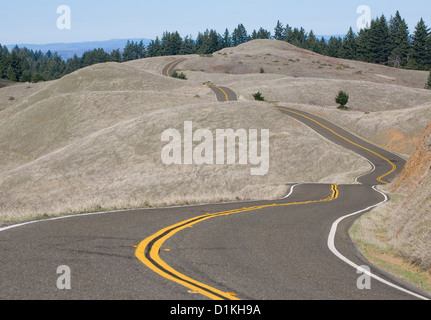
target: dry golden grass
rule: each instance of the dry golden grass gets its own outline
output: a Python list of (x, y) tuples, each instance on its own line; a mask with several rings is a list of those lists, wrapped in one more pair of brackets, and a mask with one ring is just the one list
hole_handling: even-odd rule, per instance
[[(45, 85), (42, 89), (18, 101), (1, 112), (0, 138), (0, 188), (2, 192), (0, 198), (1, 218), (13, 218), (46, 213), (54, 214), (97, 210), (101, 208), (122, 208), (215, 202), (280, 197), (287, 192), (286, 184), (290, 182), (318, 182), (324, 179), (341, 183), (352, 182), (355, 176), (370, 169), (369, 164), (363, 159), (317, 136), (309, 129), (286, 117), (280, 117), (280, 112), (271, 105), (252, 101), (226, 104), (216, 103), (212, 91), (193, 82), (170, 79), (123, 64), (108, 63), (87, 68)], [(185, 121), (193, 121), (195, 128), (226, 129), (271, 129), (271, 161), (269, 174), (263, 177), (250, 176), (250, 166), (164, 166), (161, 160), (162, 132), (172, 127), (181, 129)], [(316, 157), (321, 159), (316, 167)]]
[[(326, 57), (294, 47), (284, 42), (264, 40), (258, 40), (233, 48), (227, 48), (209, 57), (190, 55), (178, 68), (187, 74), (188, 82), (161, 76), (162, 67), (180, 57), (162, 57), (132, 61), (127, 63), (106, 63), (85, 68), (56, 81), (36, 84), (19, 84), (0, 88), (0, 220), (19, 219), (40, 214), (59, 214), (99, 210), (242, 200), (271, 199), (285, 195), (288, 183), (301, 182), (352, 183), (355, 177), (370, 170), (370, 165), (364, 159), (329, 142), (289, 117), (281, 116), (274, 104), (297, 107), (324, 117), (371, 141), (408, 157), (414, 152), (431, 117), (431, 92), (423, 89), (428, 73), (395, 69), (377, 65)], [(194, 128), (225, 129), (270, 129), (270, 172), (264, 177), (250, 176), (250, 166), (229, 165), (199, 166), (195, 165), (165, 166), (161, 160), (161, 132), (172, 127), (181, 130), (184, 121), (193, 121)], [(429, 176), (412, 195), (406, 195), (402, 206), (396, 201), (381, 207), (361, 219), (355, 227), (356, 240), (390, 255), (393, 249), (410, 260), (429, 267), (430, 243), (429, 195), (431, 188)], [(238, 93), (240, 103), (216, 103), (212, 91), (201, 85), (207, 81), (230, 87)], [(335, 96), (340, 89), (349, 92), (351, 111), (345, 112), (336, 109)], [(254, 102), (251, 94), (258, 91), (272, 104)]]
[[(318, 182), (330, 175), (341, 175), (334, 179), (340, 183), (351, 182), (350, 177), (370, 169), (366, 161), (333, 145), (292, 120), (281, 117), (276, 109), (268, 105), (248, 102), (222, 105), (215, 103), (201, 104), (154, 111), (101, 130), (25, 165), (2, 173), (0, 179), (2, 213), (3, 217), (44, 213), (56, 213), (114, 208), (171, 205), (204, 202), (232, 201), (242, 199), (278, 198), (287, 192), (286, 183), (301, 181)], [(164, 166), (160, 157), (163, 145), (160, 140), (162, 132), (171, 127), (181, 130), (184, 121), (192, 121), (197, 128), (271, 128), (271, 164), (269, 174), (263, 177), (250, 176), (250, 166), (215, 165), (211, 166)], [(316, 158), (320, 158), (319, 166), (312, 166)], [(357, 173), (346, 176), (353, 171)]]
[(182, 70), (201, 71), (206, 73), (233, 74), (239, 75), (248, 74), (259, 74), (262, 68), (266, 74), (276, 74), (296, 78), (313, 78), (371, 82), (382, 84), (388, 84), (423, 89), (429, 72), (397, 69), (384, 66), (356, 61), (339, 59), (320, 55), (309, 51), (298, 48), (284, 41), (264, 40), (255, 40), (233, 48), (227, 48), (215, 53), (210, 57), (202, 57), (195, 55), (187, 57), (187, 61), (183, 62), (178, 68)]

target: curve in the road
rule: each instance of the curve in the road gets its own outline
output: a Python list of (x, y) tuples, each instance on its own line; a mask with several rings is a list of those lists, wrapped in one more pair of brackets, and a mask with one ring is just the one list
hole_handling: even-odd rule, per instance
[[(405, 160), (398, 156), (383, 149), (377, 147), (325, 120), (310, 114), (292, 108), (278, 107), (280, 111), (296, 119), (312, 128), (318, 133), (331, 141), (339, 144), (356, 152), (367, 159), (373, 167), (372, 171), (357, 178), (356, 181), (362, 184), (368, 184), (377, 192), (382, 193), (374, 188), (379, 184), (390, 184), (389, 180), (383, 180), (398, 173), (405, 164)], [(177, 272), (168, 266), (159, 256), (160, 249), (164, 241), (159, 242), (157, 246), (152, 246), (154, 239), (158, 237), (160, 233), (165, 234), (164, 240), (172, 236), (179, 231), (190, 226), (188, 222), (183, 222), (179, 224), (180, 228), (170, 227), (167, 235), (165, 230), (143, 241), (138, 247), (136, 255), (142, 262), (155, 272), (176, 282), (180, 283), (193, 290), (209, 297), (218, 299), (223, 297), (231, 300), (232, 295), (224, 293), (220, 294), (219, 290), (212, 288), (208, 289), (208, 287), (179, 273), (174, 277), (171, 276)], [(211, 88), (220, 102), (233, 101), (237, 100), (236, 94), (230, 89), (225, 87), (211, 86)], [(342, 217), (333, 224), (328, 241), (328, 246), (333, 253), (338, 257), (349, 264), (355, 266), (357, 266), (342, 255), (335, 247), (335, 235), (338, 224), (342, 219)], [(193, 224), (221, 215), (217, 213), (196, 218), (192, 223)], [(369, 210), (387, 201), (386, 194), (384, 201), (345, 217), (349, 217)], [(243, 212), (260, 209), (268, 206), (259, 206), (261, 207), (246, 208), (232, 212), (234, 213)], [(310, 202), (331, 201), (334, 199), (334, 192), (331, 198)], [(297, 205), (298, 203), (287, 203), (277, 205)], [(169, 267), (170, 272), (166, 274), (166, 269), (159, 266)], [(382, 280), (380, 277), (373, 275), (376, 280)], [(277, 206), (275, 203), (269, 206)]]
[(163, 76), (172, 77), (172, 75), (176, 67), (181, 63), (186, 60), (185, 58), (181, 58), (174, 61), (165, 66), (162, 70), (162, 74)]
[[(238, 98), (235, 92), (229, 88), (221, 86), (210, 85), (209, 87), (214, 93), (218, 102), (223, 102), (238, 101)], [(163, 76), (172, 77), (172, 75), (176, 67), (181, 63), (186, 60), (185, 58), (181, 58), (167, 64), (162, 70), (162, 74)]]
[[(149, 299), (169, 297), (191, 299), (188, 293), (178, 289), (188, 288), (192, 292), (211, 299), (235, 300), (241, 297), (290, 297), (307, 299), (332, 297), (357, 299), (375, 297), (382, 299), (394, 297), (398, 299), (413, 298), (426, 299), (424, 295), (415, 293), (416, 289), (392, 284), (395, 280), (382, 275), (378, 269), (369, 275), (380, 282), (372, 292), (359, 292), (356, 288), (356, 274), (350, 270), (364, 262), (351, 247), (352, 243), (347, 234), (352, 218), (387, 201), (387, 196), (376, 189), (376, 185), (386, 184), (393, 180), (407, 161), (395, 154), (370, 143), (320, 117), (293, 108), (279, 107), (280, 112), (296, 119), (323, 137), (364, 157), (372, 164), (373, 170), (357, 178), (359, 184), (346, 186), (302, 184), (291, 186), (288, 196), (276, 201), (262, 201), (168, 208), (95, 213), (29, 222), (0, 229), (0, 247), (4, 263), (0, 263), (0, 298), (46, 298), (71, 297), (65, 292), (60, 292), (51, 285), (52, 274), (46, 268), (67, 261), (75, 272), (76, 297), (115, 298), (124, 298), (124, 292), (140, 299), (144, 297)], [(161, 73), (170, 77), (175, 67), (184, 60), (180, 58), (166, 66)], [(196, 251), (196, 255), (176, 255), (176, 250), (168, 251), (174, 249)], [(263, 235), (269, 232), (270, 236), (266, 243), (254, 235)], [(241, 276), (244, 269), (249, 270), (250, 283)], [(213, 249), (223, 249), (216, 262)], [(235, 250), (232, 244), (251, 251)], [(253, 213), (266, 213), (263, 218)], [(230, 270), (241, 271), (239, 276)], [(258, 257), (264, 257), (262, 264)]]
[(324, 199), (300, 202), (280, 203), (275, 203), (250, 207), (208, 214), (187, 220), (166, 228), (146, 239), (139, 245), (136, 251), (137, 258), (153, 271), (165, 278), (178, 283), (188, 288), (194, 292), (199, 293), (212, 299), (219, 300), (238, 300), (233, 293), (223, 292), (215, 288), (209, 286), (182, 274), (171, 267), (161, 259), (159, 255), (166, 240), (172, 237), (178, 232), (195, 225), (206, 220), (222, 216), (228, 216), (234, 214), (249, 212), (269, 208), (309, 204), (323, 202), (329, 202), (338, 198), (338, 192), (337, 185), (332, 185), (331, 190), (331, 195)]
[(210, 86), (210, 88), (215, 94), (218, 102), (224, 102), (237, 101), (238, 99), (236, 93), (232, 90), (230, 88), (218, 86)]

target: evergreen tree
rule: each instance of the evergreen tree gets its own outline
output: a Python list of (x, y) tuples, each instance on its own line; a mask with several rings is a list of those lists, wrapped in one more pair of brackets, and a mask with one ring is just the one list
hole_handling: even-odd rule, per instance
[(149, 45), (147, 47), (147, 53), (148, 57), (152, 57), (161, 56), (162, 54), (162, 46), (159, 37), (156, 37), (156, 39), (151, 41)]
[(301, 27), (300, 29), (296, 28), (292, 30), (289, 26), (289, 29), (287, 29), (286, 40), (288, 42), (292, 44), (301, 48), (305, 48), (306, 46), (307, 33), (306, 33), (305, 29)]
[(341, 57), (345, 59), (349, 59), (352, 60), (356, 59), (357, 55), (357, 46), (358, 48), (357, 42), (356, 35), (353, 30), (351, 26), (348, 32), (343, 40), (341, 51)]
[(422, 17), (417, 25), (413, 37), (411, 55), (411, 57), (407, 65), (411, 69), (425, 70), (429, 69), (431, 63), (430, 50), (431, 48), (428, 48), (429, 43), (430, 43), (428, 38), (430, 34), (429, 33), (429, 29), (426, 25)]
[(389, 29), (387, 21), (384, 15), (380, 16), (382, 17), (376, 19), (371, 22), (371, 24), (368, 42), (368, 48), (367, 48), (369, 60), (370, 62), (380, 64), (387, 64), (389, 59), (390, 51), (389, 49), (390, 47)]
[(406, 66), (408, 61), (408, 57), (410, 49), (410, 44), (409, 37), (410, 35), (407, 23), (400, 15), (398, 10), (393, 18), (392, 16), (389, 22), (390, 48), (389, 65), (398, 68)]
[(10, 53), (6, 46), (2, 47), (0, 44), (0, 78), (6, 78), (6, 73), (8, 66), (8, 57)]
[(110, 55), (109, 61), (116, 62), (121, 62), (122, 60), (122, 55), (120, 51), (120, 49), (115, 49), (117, 50), (113, 50)]
[(266, 30), (261, 27), (259, 30), (259, 31), (254, 30), (252, 34), (252, 39), (269, 39), (271, 38), (271, 34), (270, 32)]
[(24, 70), (23, 69), (23, 62), (19, 54), (19, 49), (16, 47), (12, 52), (8, 59), (7, 78), (12, 81), (19, 81), (22, 74)]
[[(73, 58), (69, 59), (67, 61), (65, 73), (68, 74), (69, 74), (81, 68), (82, 68), (82, 62), (80, 58), (75, 54), (74, 54)], [(41, 81), (40, 79), (39, 81)]]
[(246, 29), (243, 24), (239, 24), (237, 28), (235, 28), (232, 34), (232, 44), (233, 46), (237, 46), (250, 40), (247, 32)]
[(180, 55), (184, 55), (196, 53), (196, 46), (195, 42), (192, 37), (192, 36), (187, 35), (184, 39), (181, 45), (180, 54)]
[(274, 31), (274, 39), (277, 40), (284, 40), (285, 38), (285, 29), (280, 21), (278, 21)]
[(332, 57), (334, 57), (339, 58), (341, 55), (342, 46), (343, 42), (341, 38), (339, 37), (331, 37), (329, 40), (327, 45), (325, 49), (325, 55)]
[(171, 55), (178, 55), (181, 49), (182, 39), (178, 32), (176, 31), (172, 33), (166, 32), (164, 33), (162, 39), (162, 55), (168, 56)]
[(285, 41), (290, 42), (291, 35), (293, 31), (291, 27), (287, 24), (285, 28), (284, 29), (283, 35), (282, 36)]
[(338, 105), (339, 103), (339, 109), (347, 109), (347, 107), (346, 106), (349, 100), (349, 95), (345, 92), (340, 90), (335, 100)]
[(370, 30), (365, 28), (360, 30), (356, 39), (357, 46), (357, 50), (356, 59), (360, 60), (361, 61), (369, 62), (368, 52), (369, 46), (368, 47)]
[(209, 30), (208, 29), (202, 34), (203, 33), (198, 33), (197, 44), (198, 49), (197, 50), (199, 54), (211, 54), (221, 49), (222, 47), (222, 43), (223, 41), (221, 36), (214, 30)]
[(229, 30), (226, 27), (225, 33), (224, 31), (223, 39), (222, 43), (224, 48), (227, 48), (232, 46), (232, 38), (231, 38)]
[(310, 30), (310, 31), (305, 42), (305, 49), (313, 51), (318, 53), (322, 53), (320, 51), (320, 45), (319, 41), (315, 36), (313, 30)]

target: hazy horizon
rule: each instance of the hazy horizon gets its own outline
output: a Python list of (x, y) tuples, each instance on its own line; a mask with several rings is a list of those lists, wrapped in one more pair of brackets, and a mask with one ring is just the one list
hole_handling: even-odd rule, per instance
[[(399, 11), (408, 24), (412, 33), (418, 21), (423, 18), (427, 24), (431, 25), (431, 3), (415, 0), (407, 2), (398, 0), (362, 1), (347, 1), (336, 0), (324, 2), (314, 0), (303, 2), (280, 0), (269, 0), (265, 2), (254, 0), (240, 0), (234, 1), (220, 0), (217, 5), (191, 0), (181, 2), (169, 0), (163, 2), (130, 0), (125, 2), (69, 0), (62, 3), (52, 0), (41, 2), (23, 0), (2, 3), (3, 16), (0, 22), (0, 44), (43, 44), (105, 41), (112, 39), (155, 39), (156, 36), (161, 37), (165, 31), (178, 31), (183, 37), (189, 35), (196, 39), (198, 33), (211, 28), (222, 34), (227, 27), (231, 33), (239, 23), (243, 23), (249, 33), (261, 27), (273, 32), (278, 19), (284, 26), (288, 24), (292, 27), (303, 27), (308, 33), (311, 29), (317, 35), (335, 35), (346, 34), (351, 26), (357, 33), (358, 8), (363, 4), (371, 9), (371, 19), (384, 14), (388, 19)], [(68, 6), (70, 10), (71, 29), (58, 29), (57, 21), (62, 14), (56, 11), (61, 4)]]

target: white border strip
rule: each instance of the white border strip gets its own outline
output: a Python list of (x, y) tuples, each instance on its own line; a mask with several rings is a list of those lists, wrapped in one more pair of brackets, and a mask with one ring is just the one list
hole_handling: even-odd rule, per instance
[(67, 219), (98, 215), (108, 214), (123, 213), (137, 211), (157, 210), (181, 208), (194, 207), (199, 207), (213, 205), (223, 205), (234, 204), (247, 203), (267, 201), (271, 201), (282, 200), (286, 199), (291, 196), (293, 192), (295, 187), (300, 185), (304, 183), (292, 185), (288, 194), (282, 198), (278, 199), (258, 200), (241, 201), (231, 202), (209, 203), (204, 204), (184, 205), (164, 207), (140, 208), (132, 209), (128, 209), (108, 211), (97, 212), (81, 214), (74, 214), (56, 217), (30, 221), (22, 223), (16, 224), (11, 225), (6, 227), (0, 228), (0, 232), (1, 232), (32, 224)]
[(332, 226), (328, 239), (328, 246), (332, 253), (340, 259), (349, 265), (356, 269), (362, 273), (366, 274), (374, 279), (383, 283), (398, 290), (406, 293), (420, 299), (425, 300), (430, 300), (425, 297), (410, 291), (385, 280), (378, 276), (362, 268), (351, 261), (344, 256), (336, 249), (335, 244), (335, 237), (339, 223), (344, 220), (348, 218), (359, 214), (374, 208), (383, 204), (387, 202), (388, 198), (386, 194), (380, 191), (373, 185), (373, 189), (378, 192), (384, 196), (385, 200), (377, 204), (351, 214), (345, 216), (338, 219)]

